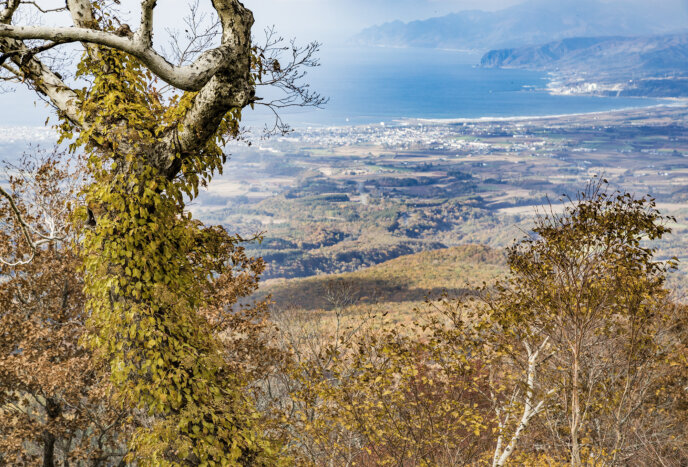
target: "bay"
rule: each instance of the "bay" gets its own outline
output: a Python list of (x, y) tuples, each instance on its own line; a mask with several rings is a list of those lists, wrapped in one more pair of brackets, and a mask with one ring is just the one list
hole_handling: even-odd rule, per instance
[[(295, 127), (367, 124), (409, 118), (439, 119), (538, 116), (585, 113), (657, 105), (662, 100), (645, 98), (577, 96), (552, 95), (545, 90), (548, 80), (546, 73), (518, 70), (481, 68), (474, 65), (480, 61), (481, 53), (428, 49), (360, 48), (324, 48), (321, 54), (322, 66), (309, 72), (304, 81), (309, 83), (312, 89), (330, 98), (329, 102), (321, 109), (285, 109), (281, 113), (285, 121)], [(244, 113), (245, 123), (255, 127), (271, 121), (268, 113), (258, 107), (256, 111)], [(259, 96), (271, 94), (259, 89)]]

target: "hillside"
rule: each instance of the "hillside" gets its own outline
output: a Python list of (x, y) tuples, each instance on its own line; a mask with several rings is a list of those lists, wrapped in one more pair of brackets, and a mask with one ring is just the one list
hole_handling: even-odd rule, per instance
[(517, 47), (574, 37), (611, 35), (620, 36), (631, 36), (660, 34), (682, 30), (688, 22), (688, 11), (678, 2), (668, 0), (661, 5), (624, 1), (603, 2), (592, 0), (532, 0), (497, 12), (465, 11), (444, 16), (406, 23), (398, 21), (368, 28), (353, 38), (357, 44), (396, 47), (415, 47), (484, 50), (507, 47)]
[(479, 245), (466, 245), (452, 248), (425, 252), (400, 257), (360, 271), (342, 274), (318, 276), (300, 279), (266, 281), (259, 294), (262, 298), (270, 293), (278, 309), (293, 307), (306, 310), (328, 310), (334, 308), (328, 297), (328, 290), (335, 288), (341, 294), (342, 290), (347, 290), (355, 305), (391, 304), (407, 307), (424, 301), (426, 297), (439, 297), (445, 290), (451, 295), (458, 295), (465, 291), (467, 284), (473, 286), (479, 285), (484, 281), (489, 282), (497, 277), (506, 273), (505, 257), (502, 251)]
[(643, 37), (595, 37), (566, 39), (548, 43), (544, 45), (496, 50), (491, 51), (484, 55), (481, 61), (481, 66), (538, 70), (554, 72), (564, 84), (581, 86), (580, 81), (587, 82), (589, 91), (608, 91), (606, 94), (675, 97), (688, 95), (688, 33), (668, 35)]
[(602, 37), (574, 38), (551, 42), (545, 45), (496, 50), (491, 51), (484, 55), (481, 61), (481, 67), (498, 67), (521, 68), (544, 70), (568, 68), (615, 72), (620, 71), (646, 73), (688, 71), (688, 34), (643, 37)]

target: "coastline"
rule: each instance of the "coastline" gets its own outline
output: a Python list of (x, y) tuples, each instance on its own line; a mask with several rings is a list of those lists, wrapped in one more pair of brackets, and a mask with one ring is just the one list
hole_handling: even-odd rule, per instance
[[(343, 129), (351, 129), (371, 127), (386, 128), (384, 127), (408, 126), (420, 124), (431, 125), (503, 123), (539, 121), (573, 118), (611, 116), (621, 116), (626, 113), (643, 111), (652, 112), (675, 108), (688, 107), (688, 98), (656, 98), (663, 103), (644, 106), (633, 106), (615, 109), (588, 112), (536, 115), (494, 116), (449, 118), (428, 118), (406, 117), (391, 118), (383, 122), (342, 125), (313, 124), (293, 126), (294, 133), (305, 133), (312, 130)], [(10, 144), (28, 141), (49, 142), (57, 139), (57, 134), (52, 127), (19, 125), (15, 127), (4, 125), (0, 127), (0, 144)]]
[(688, 107), (688, 98), (656, 98), (659, 100), (665, 100), (665, 103), (646, 106), (636, 106), (600, 111), (562, 114), (515, 116), (499, 117), (489, 116), (473, 118), (437, 118), (433, 119), (419, 118), (406, 118), (396, 119), (395, 121), (409, 124), (416, 123), (439, 124), (476, 123), (505, 122), (511, 122), (555, 119), (604, 115), (624, 113), (643, 110), (654, 111), (669, 108), (673, 108)]
[(378, 120), (366, 123), (332, 124), (313, 122), (305, 124), (291, 125), (295, 133), (304, 133), (314, 130), (336, 130), (364, 128), (376, 128), (407, 126), (416, 124), (437, 125), (443, 125), (469, 123), (499, 123), (537, 121), (567, 118), (585, 117), (611, 115), (619, 115), (625, 113), (639, 111), (659, 111), (664, 109), (688, 107), (688, 98), (655, 98), (654, 100), (662, 102), (645, 105), (629, 106), (615, 109), (601, 110), (586, 112), (577, 112), (556, 114), (530, 115), (497, 116), (442, 118), (404, 117), (382, 117)]

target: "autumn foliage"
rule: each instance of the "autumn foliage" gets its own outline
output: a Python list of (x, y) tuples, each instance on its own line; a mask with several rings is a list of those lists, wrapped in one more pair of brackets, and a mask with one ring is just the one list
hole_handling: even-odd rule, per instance
[[(40, 231), (45, 223), (55, 226), (64, 234), (59, 239), (42, 246), (27, 264), (14, 265), (17, 261), (30, 256), (15, 214), (7, 202), (1, 206), (4, 221), (0, 249), (3, 260), (2, 272), (5, 279), (0, 286), (2, 309), (0, 316), (0, 410), (3, 422), (0, 426), (0, 465), (125, 465), (129, 461), (137, 430), (147, 430), (156, 419), (127, 403), (112, 382), (113, 372), (98, 349), (88, 344), (97, 334), (87, 303), (79, 230), (85, 228), (74, 211), (79, 201), (78, 188), (69, 184), (80, 172), (68, 171), (56, 153), (35, 161), (29, 160), (15, 170), (10, 182), (10, 192), (23, 222), (33, 231)], [(234, 404), (250, 404), (251, 395), (247, 388), (270, 366), (281, 360), (269, 342), (271, 327), (266, 319), (267, 303), (246, 300), (257, 288), (263, 265), (261, 260), (247, 257), (239, 239), (217, 226), (199, 230), (199, 240), (205, 247), (194, 260), (216, 272), (198, 285), (204, 301), (195, 318), (205, 323), (204, 333), (217, 342), (217, 358), (227, 370), (227, 382), (237, 394)], [(244, 418), (253, 412), (236, 410)]]
[[(56, 153), (8, 168), (9, 183), (0, 192), (0, 465), (268, 466), (279, 465), (347, 466), (524, 465), (688, 465), (686, 352), (688, 340), (685, 306), (674, 301), (664, 282), (676, 259), (658, 259), (651, 243), (669, 233), (671, 220), (657, 211), (654, 200), (608, 191), (604, 182), (595, 182), (568, 203), (563, 213), (543, 212), (531, 233), (507, 251), (510, 276), (498, 283), (463, 289), (462, 295), (428, 303), (409, 324), (371, 306), (367, 313), (350, 314), (357, 291), (334, 284), (324, 296), (333, 311), (322, 323), (298, 311), (270, 312), (268, 301), (254, 301), (264, 261), (247, 256), (241, 238), (219, 226), (206, 226), (191, 215), (187, 206), (224, 166), (226, 141), (239, 137), (242, 109), (259, 104), (256, 86), (274, 86), (285, 95), (265, 104), (273, 110), (293, 105), (319, 105), (325, 101), (300, 83), (304, 67), (316, 66), (317, 43), (301, 49), (268, 33), (265, 48), (252, 43), (253, 14), (238, 0), (213, 0), (217, 36), (194, 37), (175, 65), (156, 51), (153, 42), (155, 0), (142, 0), (140, 23), (135, 32), (118, 17), (118, 1), (66, 0), (65, 6), (45, 11), (35, 2), (11, 0), (0, 3), (0, 59), (5, 79), (30, 86), (57, 109), (60, 144), (68, 144), (73, 166), (62, 165)], [(83, 53), (66, 81), (54, 66), (63, 62), (40, 54), (66, 44), (80, 44)], [(69, 13), (71, 27), (19, 25), (24, 7), (44, 13)], [(274, 132), (286, 129), (278, 114)]]
[(537, 217), (533, 232), (508, 250), (509, 277), (457, 299), (445, 298), (418, 310), (415, 322), (404, 325), (385, 315), (351, 316), (335, 306), (336, 324), (334, 333), (307, 327), (299, 313), (286, 311), (277, 316), (285, 345), (297, 359), (283, 387), (293, 417), (288, 422), (295, 432), (290, 445), (301, 464), (323, 465), (684, 465), (688, 454), (684, 429), (686, 402), (685, 383), (686, 307), (673, 301), (663, 282), (676, 260), (657, 261), (650, 242), (668, 233), (671, 219), (661, 216), (652, 199), (606, 191), (605, 182), (596, 181), (567, 204), (564, 213), (544, 212)]
[[(358, 293), (350, 285), (332, 281), (323, 295), (331, 303), (332, 319), (327, 329), (298, 311), (269, 312), (268, 303), (251, 301), (264, 266), (261, 260), (247, 257), (239, 239), (219, 227), (206, 227), (188, 219), (197, 245), (187, 256), (190, 266), (208, 274), (192, 280), (199, 300), (191, 326), (211, 338), (227, 389), (213, 397), (212, 410), (231, 410), (233, 420), (247, 420), (257, 439), (270, 440), (276, 462), (294, 465), (493, 465), (683, 465), (688, 458), (686, 432), (686, 308), (672, 299), (663, 282), (676, 261), (656, 261), (650, 241), (668, 233), (671, 219), (661, 216), (652, 200), (608, 191), (598, 181), (569, 203), (564, 213), (543, 212), (536, 220), (534, 231), (507, 251), (510, 276), (456, 298), (446, 297), (417, 310), (414, 322), (400, 323), (373, 307), (366, 315), (347, 313)], [(152, 451), (160, 440), (188, 464), (203, 463), (183, 451), (190, 441), (165, 439), (167, 423), (190, 416), (167, 397), (179, 386), (169, 374), (159, 381), (146, 406), (127, 403), (128, 395), (115, 385), (136, 379), (119, 380), (91, 339), (104, 338), (85, 296), (82, 229), (91, 229), (79, 213), (81, 168), (68, 169), (54, 153), (12, 167), (8, 196), (0, 213), (4, 220), (0, 248), (4, 280), (0, 286), (0, 414), (0, 461), (5, 465), (124, 465), (160, 455)], [(141, 408), (158, 403), (180, 411), (172, 420)], [(211, 455), (230, 466), (239, 462), (235, 455), (220, 448)], [(56, 238), (33, 249), (22, 226), (38, 238)], [(187, 419), (216, 430), (213, 418)], [(199, 364), (190, 353), (178, 368)], [(154, 287), (153, 292), (163, 304), (168, 292)], [(245, 465), (267, 462), (256, 458)]]
[[(79, 342), (87, 332), (83, 276), (78, 251), (76, 230), (70, 220), (76, 196), (67, 171), (52, 154), (36, 159), (25, 159), (23, 166), (16, 168), (9, 184), (18, 209), (27, 225), (35, 227), (47, 222), (63, 228), (63, 239), (38, 250), (30, 262), (16, 266), (1, 265), (4, 279), (0, 285), (0, 395), (0, 461), (7, 465), (63, 465), (89, 462), (104, 466), (116, 463), (126, 454), (129, 429), (125, 424), (127, 413), (110, 402), (111, 392), (104, 365)], [(3, 258), (18, 260), (31, 254), (18, 229), (14, 214), (6, 202), (1, 209), (5, 227), (1, 233), (0, 254)]]
[[(201, 453), (194, 439), (206, 433), (224, 436), (215, 417), (224, 412), (245, 439), (244, 447), (263, 442), (250, 460), (245, 447), (234, 452), (227, 445), (203, 444), (208, 459), (227, 465), (684, 465), (688, 457), (685, 349), (688, 342), (685, 307), (672, 299), (664, 281), (676, 260), (658, 261), (650, 242), (668, 233), (672, 219), (661, 216), (651, 199), (606, 191), (604, 182), (595, 182), (571, 201), (563, 213), (545, 212), (538, 216), (532, 233), (506, 251), (511, 272), (507, 278), (468, 292), (459, 298), (445, 297), (417, 310), (414, 321), (403, 323), (371, 306), (368, 314), (349, 314), (358, 292), (350, 284), (331, 282), (322, 296), (332, 304), (327, 329), (301, 312), (286, 310), (270, 315), (267, 301), (255, 302), (249, 298), (257, 289), (264, 262), (247, 256), (240, 242), (220, 227), (207, 227), (182, 216), (170, 216), (164, 241), (193, 242), (185, 257), (174, 260), (175, 276), (150, 288), (131, 288), (135, 302), (115, 300), (110, 289), (110, 313), (94, 314), (94, 266), (83, 265), (84, 249), (105, 244), (93, 243), (108, 222), (93, 229), (80, 210), (84, 167), (68, 168), (52, 153), (12, 168), (8, 195), (1, 205), (0, 260), (4, 279), (0, 285), (0, 461), (3, 465), (127, 465), (137, 463), (203, 464)], [(138, 346), (139, 333), (157, 329), (143, 327), (147, 314), (143, 306), (163, 306), (175, 317), (160, 341), (152, 334)], [(148, 266), (140, 273), (117, 271), (118, 286), (156, 280)], [(197, 336), (180, 341), (177, 355), (158, 346), (174, 345), (170, 335), (186, 330)], [(211, 343), (206, 357), (180, 343)], [(185, 278), (184, 302), (170, 300), (183, 289), (175, 287), (174, 277)], [(122, 363), (115, 366), (102, 353), (123, 352)], [(209, 377), (218, 382), (217, 390), (194, 388)], [(103, 322), (129, 334), (108, 338)], [(177, 370), (156, 376), (157, 359)], [(185, 423), (189, 438), (171, 436), (181, 428), (170, 423)], [(145, 248), (161, 248), (149, 234)], [(173, 397), (182, 386), (190, 401)], [(184, 382), (189, 371), (200, 371), (199, 376)]]

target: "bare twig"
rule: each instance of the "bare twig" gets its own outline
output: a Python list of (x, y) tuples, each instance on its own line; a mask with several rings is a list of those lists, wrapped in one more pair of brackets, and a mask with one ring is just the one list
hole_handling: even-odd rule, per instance
[(320, 108), (328, 102), (327, 98), (312, 90), (308, 84), (303, 81), (307, 74), (307, 69), (320, 66), (319, 60), (315, 57), (320, 50), (321, 44), (313, 41), (305, 46), (298, 46), (294, 40), (287, 41), (276, 33), (275, 28), (271, 27), (265, 30), (265, 38), (262, 45), (255, 47), (255, 52), (261, 62), (257, 64), (256, 79), (258, 89), (267, 87), (275, 89), (280, 93), (278, 97), (268, 100), (256, 97), (251, 104), (267, 107), (274, 114), (275, 120), (272, 127), (266, 125), (264, 134), (269, 135), (290, 132), (290, 127), (284, 123), (279, 114), (279, 110), (292, 107), (313, 107)]
[(197, 57), (204, 51), (212, 47), (219, 37), (221, 33), (221, 26), (220, 22), (216, 17), (213, 21), (208, 14), (200, 11), (199, 6), (199, 0), (196, 0), (189, 5), (189, 13), (184, 19), (184, 31), (183, 35), (178, 29), (165, 29), (170, 37), (169, 42), (169, 50), (167, 53), (169, 59), (178, 66), (187, 65)]
[(44, 8), (40, 6), (37, 2), (33, 1), (26, 1), (22, 0), (20, 3), (23, 5), (29, 5), (38, 10), (39, 12), (44, 13), (49, 13), (62, 12), (67, 10), (66, 6), (61, 7), (49, 8)]
[[(19, 210), (13, 197), (4, 189), (0, 186), (0, 195), (8, 200), (11, 209), (18, 223), (23, 236), (27, 244), (31, 250), (30, 256), (26, 259), (15, 261), (13, 262), (0, 258), (0, 263), (10, 267), (14, 267), (29, 264), (34, 258), (38, 248), (43, 245), (64, 240), (64, 236), (58, 236), (56, 232), (57, 228), (54, 219), (46, 215), (45, 220), (48, 227), (48, 234), (43, 234), (38, 232), (25, 222), (24, 218)], [(38, 239), (34, 239), (32, 235), (38, 235)]]

